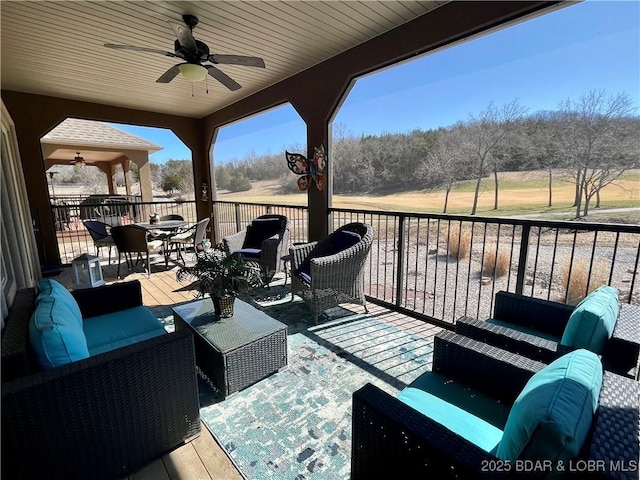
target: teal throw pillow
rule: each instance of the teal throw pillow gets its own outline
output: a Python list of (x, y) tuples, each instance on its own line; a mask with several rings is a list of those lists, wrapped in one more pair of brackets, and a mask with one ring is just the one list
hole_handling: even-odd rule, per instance
[(81, 325), (79, 325), (75, 315), (64, 302), (50, 294), (39, 299), (29, 325), (29, 332), (30, 342), (34, 350), (40, 367), (45, 370), (89, 357), (86, 339)]
[(560, 343), (571, 348), (584, 348), (598, 354), (602, 354), (606, 343), (611, 338), (618, 316), (618, 292), (615, 288), (608, 286), (602, 286), (585, 297), (576, 307), (572, 313), (566, 327)]
[(512, 462), (516, 460), (551, 460), (555, 466), (559, 460), (566, 463), (579, 454), (588, 436), (597, 405), (602, 382), (602, 365), (597, 355), (584, 349), (579, 349), (559, 358), (538, 372), (529, 380), (512, 407), (504, 429), (504, 434), (497, 451), (497, 457)]
[(60, 283), (54, 280), (45, 278), (40, 280), (38, 284), (38, 291), (40, 292), (38, 296), (38, 301), (42, 298), (53, 296), (66, 305), (77, 321), (81, 329), (83, 322), (80, 309), (73, 295)]

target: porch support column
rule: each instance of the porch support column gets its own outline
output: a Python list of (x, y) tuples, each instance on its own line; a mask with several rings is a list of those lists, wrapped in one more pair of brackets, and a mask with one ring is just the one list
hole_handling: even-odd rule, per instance
[[(319, 191), (314, 183), (308, 190), (308, 236), (310, 241), (318, 240), (326, 236), (330, 233), (329, 219), (330, 193), (332, 181), (328, 181), (323, 191)], [(314, 153), (314, 147), (317, 147), (324, 143), (326, 152), (329, 153), (328, 137), (328, 120), (316, 118), (307, 120), (307, 149), (308, 153), (307, 158), (312, 158)], [(332, 165), (329, 163), (326, 170), (327, 178), (330, 178)]]
[(151, 170), (148, 157), (148, 152), (137, 152), (133, 151), (129, 154), (131, 160), (138, 166), (139, 172), (140, 191), (142, 202), (153, 202), (153, 196), (151, 176)]
[[(111, 196), (117, 193), (115, 173), (115, 165), (109, 162), (102, 162), (96, 165), (99, 169), (105, 173), (107, 177), (107, 181), (108, 191)], [(87, 168), (86, 166), (83, 168)]]
[(194, 179), (194, 189), (197, 217), (198, 221), (208, 217), (210, 221), (207, 231), (207, 237), (210, 238), (213, 244), (220, 242), (223, 239), (216, 239), (213, 232), (213, 206), (212, 201), (215, 197), (212, 178), (212, 162), (210, 153), (213, 135), (213, 130), (205, 134), (207, 130), (201, 123), (198, 128), (192, 128), (188, 130), (174, 130), (174, 132), (186, 145), (191, 150)]
[(120, 161), (121, 166), (122, 166), (125, 185), (126, 195), (129, 196), (131, 195), (131, 178), (130, 163), (127, 157), (123, 157)]

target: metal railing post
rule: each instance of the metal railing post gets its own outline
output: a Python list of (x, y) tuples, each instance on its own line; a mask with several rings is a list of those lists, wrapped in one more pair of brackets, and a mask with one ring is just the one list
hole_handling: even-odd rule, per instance
[(530, 231), (531, 226), (528, 224), (522, 225), (522, 231), (520, 247), (519, 258), (516, 282), (515, 293), (522, 294), (526, 275), (526, 266), (528, 254)]
[(405, 265), (404, 257), (405, 245), (405, 235), (404, 228), (406, 216), (400, 214), (399, 219), (397, 249), (397, 259), (396, 294), (396, 305), (401, 306), (403, 299), (403, 289)]
[(236, 202), (235, 207), (236, 227), (236, 232), (240, 232), (241, 228), (240, 215), (240, 204)]

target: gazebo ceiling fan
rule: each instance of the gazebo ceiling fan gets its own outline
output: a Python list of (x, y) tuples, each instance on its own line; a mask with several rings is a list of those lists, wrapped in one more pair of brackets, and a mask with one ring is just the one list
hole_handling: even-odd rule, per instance
[[(168, 21), (177, 38), (174, 43), (174, 53), (158, 49), (119, 44), (103, 44), (107, 48), (155, 53), (182, 59), (184, 63), (177, 64), (170, 68), (157, 79), (155, 83), (169, 83), (180, 73), (190, 81), (201, 81), (208, 75), (216, 79), (230, 90), (238, 90), (242, 86), (215, 66), (217, 64), (224, 64), (266, 68), (263, 58), (247, 56), (211, 54), (208, 46), (204, 43), (193, 38), (192, 30), (198, 23), (197, 17), (186, 14), (182, 16), (185, 26)], [(215, 65), (204, 65), (203, 62), (210, 62)]]
[(86, 164), (84, 157), (83, 158), (80, 154), (80, 152), (76, 152), (76, 156), (70, 161), (71, 165), (78, 166), (85, 166)]

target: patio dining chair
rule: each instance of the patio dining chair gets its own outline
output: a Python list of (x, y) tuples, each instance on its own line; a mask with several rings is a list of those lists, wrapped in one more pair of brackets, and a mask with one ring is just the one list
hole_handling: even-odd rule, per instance
[(322, 312), (343, 302), (354, 302), (362, 304), (367, 312), (363, 281), (365, 262), (373, 242), (373, 228), (363, 223), (355, 222), (341, 227), (327, 237), (319, 241), (294, 245), (290, 248), (291, 268), (291, 294), (301, 296), (309, 305), (316, 321)]
[(109, 247), (108, 259), (108, 263), (110, 266), (111, 253), (111, 249), (116, 245), (110, 233), (111, 226), (109, 224), (99, 221), (87, 220), (82, 223), (88, 231), (94, 243), (97, 256), (100, 256), (100, 248), (105, 247)]
[(136, 225), (126, 225), (124, 226), (114, 226), (111, 230), (111, 234), (118, 250), (118, 264), (117, 277), (120, 278), (120, 266), (121, 255), (124, 253), (127, 265), (130, 270), (134, 268), (132, 253), (137, 253), (136, 266), (142, 259), (142, 254), (146, 255), (143, 264), (147, 271), (149, 278), (151, 272), (149, 260), (149, 253), (154, 252), (164, 245), (162, 240), (154, 240), (148, 241), (147, 236), (147, 229)]
[(577, 348), (585, 348), (601, 356), (605, 369), (623, 375), (638, 379), (640, 356), (640, 307), (619, 302), (617, 289), (603, 285), (588, 295), (576, 306), (504, 291), (498, 292), (495, 296), (494, 312), (492, 318), (481, 320), (469, 317), (462, 317), (456, 321), (456, 332), (466, 336), (545, 363), (549, 363), (560, 356)]
[(178, 233), (170, 235), (167, 240), (168, 246), (167, 258), (170, 256), (172, 249), (176, 251), (178, 259), (184, 262), (181, 250), (186, 251), (187, 246), (192, 246), (196, 253), (202, 242), (206, 237), (206, 232), (210, 219), (208, 218), (204, 218), (188, 228)]

